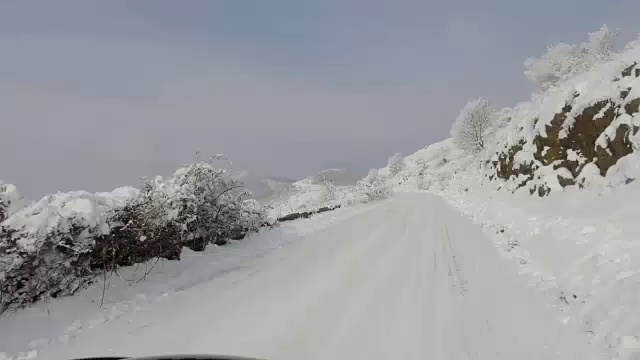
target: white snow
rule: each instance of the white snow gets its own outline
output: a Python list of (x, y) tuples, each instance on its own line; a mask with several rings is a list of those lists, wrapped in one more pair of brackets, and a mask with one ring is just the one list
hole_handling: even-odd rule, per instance
[[(132, 296), (125, 302), (110, 302), (103, 315), (87, 321), (89, 293), (98, 296), (97, 288), (85, 290), (80, 296), (51, 302), (51, 314), (47, 315), (44, 307), (29, 309), (0, 320), (0, 347), (10, 355), (30, 351), (39, 359), (56, 360), (87, 356), (168, 354), (173, 353), (211, 353), (253, 356), (271, 359), (449, 359), (469, 358), (490, 359), (592, 359), (601, 355), (588, 343), (589, 338), (570, 323), (562, 324), (535, 291), (523, 285), (509, 264), (500, 259), (495, 249), (479, 228), (453, 210), (440, 198), (428, 194), (400, 193), (390, 200), (326, 214), (281, 228), (279, 233), (265, 233), (252, 240), (227, 248), (228, 254), (245, 254), (245, 259), (207, 253), (185, 261), (181, 282), (168, 277), (173, 272), (151, 273), (151, 279), (129, 286), (119, 286), (115, 294), (144, 294), (145, 286), (153, 296)], [(232, 259), (226, 268), (216, 263), (223, 259)], [(167, 263), (176, 270), (184, 263)], [(182, 282), (192, 286), (171, 288)], [(311, 231), (314, 223), (323, 225)]]
[(530, 283), (546, 294), (547, 298), (569, 322), (574, 323), (587, 333), (600, 348), (608, 349), (607, 358), (625, 358), (624, 337), (640, 335), (640, 318), (636, 316), (640, 303), (640, 246), (637, 242), (637, 220), (640, 215), (640, 208), (634, 202), (640, 195), (640, 184), (633, 183), (613, 190), (604, 196), (594, 192), (573, 190), (555, 194), (543, 199), (531, 196), (497, 192), (490, 186), (474, 186), (470, 192), (459, 191), (460, 186), (468, 186), (468, 179), (450, 187), (444, 195), (454, 204), (485, 228), (505, 255), (519, 265), (521, 274), (525, 275)]
[[(266, 204), (269, 209), (269, 218), (277, 218), (288, 214), (300, 212), (315, 211), (322, 207), (351, 206), (366, 203), (370, 201), (386, 197), (391, 194), (391, 190), (380, 189), (381, 184), (376, 179), (372, 179), (374, 186), (369, 186), (373, 184), (366, 181), (353, 185), (343, 186), (338, 186), (329, 180), (326, 184), (317, 184), (314, 177), (293, 183), (288, 191), (284, 192), (278, 197), (270, 199)], [(377, 196), (376, 190), (379, 190), (384, 196)]]
[(54, 194), (46, 196), (39, 201), (34, 203), (9, 217), (3, 224), (20, 232), (18, 243), (25, 252), (34, 252), (39, 248), (39, 244), (44, 241), (48, 234), (55, 230), (64, 233), (69, 233), (69, 229), (75, 225), (79, 225), (90, 230), (93, 234), (86, 234), (86, 241), (93, 241), (91, 235), (105, 234), (109, 232), (107, 221), (108, 212), (116, 207), (124, 205), (124, 203), (137, 195), (137, 190), (129, 187), (116, 189), (112, 192), (92, 193), (81, 191)]

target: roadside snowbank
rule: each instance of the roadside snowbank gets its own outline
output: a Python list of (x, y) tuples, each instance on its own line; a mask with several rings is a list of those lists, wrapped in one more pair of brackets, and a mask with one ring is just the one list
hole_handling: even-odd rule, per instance
[(482, 177), (461, 174), (441, 193), (447, 200), (482, 226), (504, 255), (518, 264), (520, 271), (531, 284), (546, 294), (551, 303), (558, 311), (562, 321), (576, 323), (603, 348), (608, 348), (611, 358), (632, 359), (640, 341), (640, 318), (636, 315), (640, 305), (640, 244), (637, 240), (637, 222), (640, 217), (640, 208), (634, 199), (640, 198), (640, 184), (635, 183), (613, 189), (604, 196), (595, 192), (568, 189), (541, 199), (537, 197), (494, 190), (493, 184), (482, 183)]

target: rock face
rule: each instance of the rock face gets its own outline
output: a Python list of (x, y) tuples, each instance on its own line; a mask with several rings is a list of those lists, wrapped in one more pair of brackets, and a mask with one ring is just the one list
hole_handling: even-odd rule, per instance
[[(631, 98), (633, 94), (638, 94), (640, 88), (634, 91), (635, 78), (640, 77), (640, 66), (635, 62), (610, 81), (607, 86), (622, 88), (615, 96), (607, 96), (594, 99), (591, 93), (589, 99), (581, 99), (581, 94), (577, 91), (560, 107), (554, 115), (547, 119), (535, 118), (529, 122), (533, 136), (521, 138), (506, 144), (495, 156), (492, 163), (497, 177), (514, 183), (516, 189), (528, 185), (531, 181), (546, 174), (553, 173), (561, 187), (574, 185), (582, 186), (581, 173), (588, 165), (597, 167), (600, 176), (605, 176), (608, 170), (623, 157), (632, 153), (634, 149), (632, 137), (637, 134), (640, 127), (634, 119), (640, 108), (640, 97)], [(538, 192), (542, 197), (550, 192), (549, 187), (542, 181), (528, 187), (531, 193)], [(519, 159), (519, 154), (527, 148), (529, 155)], [(543, 125), (538, 124), (540, 120), (544, 121)]]

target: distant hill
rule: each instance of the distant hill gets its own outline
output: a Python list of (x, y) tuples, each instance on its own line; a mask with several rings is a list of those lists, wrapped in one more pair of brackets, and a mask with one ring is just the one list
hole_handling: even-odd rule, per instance
[(304, 180), (307, 183), (316, 184), (320, 184), (326, 179), (333, 182), (338, 186), (344, 186), (355, 185), (359, 180), (363, 178), (363, 175), (357, 173), (347, 169), (336, 168), (334, 169), (328, 169), (320, 171), (319, 173), (313, 176), (309, 177)]

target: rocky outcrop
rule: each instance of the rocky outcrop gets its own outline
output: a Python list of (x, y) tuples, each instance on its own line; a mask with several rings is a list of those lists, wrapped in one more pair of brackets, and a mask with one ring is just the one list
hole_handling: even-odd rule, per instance
[[(517, 188), (523, 187), (541, 175), (541, 168), (556, 170), (558, 184), (563, 187), (574, 185), (581, 186), (580, 175), (583, 169), (589, 164), (595, 164), (601, 176), (605, 176), (607, 172), (618, 160), (634, 151), (634, 147), (631, 138), (640, 128), (629, 120), (640, 111), (640, 98), (628, 99), (633, 87), (628, 87), (619, 92), (619, 96), (598, 99), (590, 102), (589, 106), (583, 106), (576, 112), (573, 104), (585, 101), (577, 91), (552, 118), (546, 120), (543, 131), (535, 127), (540, 119), (534, 119), (532, 132), (536, 135), (531, 139), (523, 138), (499, 151), (493, 162), (496, 177), (514, 182)], [(627, 77), (640, 77), (640, 66), (634, 62), (612, 81), (617, 82)], [(527, 142), (531, 142), (532, 159), (522, 161), (517, 159), (518, 153), (522, 151)], [(542, 184), (536, 184), (529, 187), (531, 193), (537, 192), (542, 196), (549, 193), (549, 188)]]

